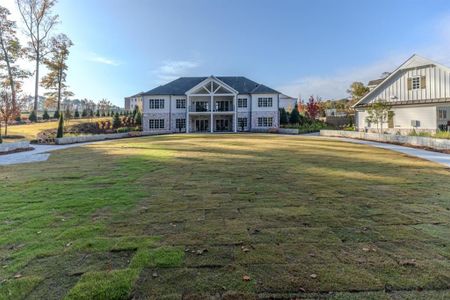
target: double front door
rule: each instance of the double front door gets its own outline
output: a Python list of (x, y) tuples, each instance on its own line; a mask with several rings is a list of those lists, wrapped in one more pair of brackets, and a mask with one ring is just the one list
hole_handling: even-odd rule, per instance
[(207, 132), (209, 129), (209, 120), (207, 119), (196, 119), (195, 121), (196, 131), (199, 132)]

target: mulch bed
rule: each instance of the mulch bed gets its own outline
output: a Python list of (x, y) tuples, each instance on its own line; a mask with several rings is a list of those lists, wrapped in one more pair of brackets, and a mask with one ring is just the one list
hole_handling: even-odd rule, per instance
[(24, 152), (34, 150), (34, 148), (33, 147), (29, 147), (27, 148), (15, 149), (15, 150), (4, 152), (0, 152), (0, 156), (5, 155), (16, 153)]

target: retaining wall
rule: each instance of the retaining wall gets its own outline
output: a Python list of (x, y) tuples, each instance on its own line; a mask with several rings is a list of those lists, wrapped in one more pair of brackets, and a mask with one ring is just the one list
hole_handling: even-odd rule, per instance
[(350, 131), (328, 130), (321, 130), (320, 133), (321, 136), (353, 138), (358, 139), (374, 141), (391, 143), (400, 144), (406, 144), (415, 146), (424, 147), (430, 148), (438, 150), (450, 150), (450, 140), (444, 139), (438, 139), (429, 137), (413, 136), (400, 135), (386, 134), (370, 133)]
[(143, 136), (158, 135), (170, 133), (168, 130), (167, 131), (155, 133), (151, 132), (128, 132), (124, 133), (106, 134), (89, 135), (58, 138), (55, 139), (55, 144), (60, 145), (69, 144), (80, 143), (105, 140), (116, 139), (132, 137), (138, 137)]

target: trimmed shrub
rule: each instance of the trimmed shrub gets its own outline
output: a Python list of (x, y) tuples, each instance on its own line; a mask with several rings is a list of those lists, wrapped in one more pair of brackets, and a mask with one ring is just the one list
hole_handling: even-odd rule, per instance
[(50, 117), (47, 110), (44, 110), (43, 117), (42, 115), (43, 120), (49, 120), (50, 118)]
[(33, 122), (37, 122), (37, 116), (35, 111), (34, 110), (30, 113), (29, 118), (28, 116), (29, 121)]
[(116, 112), (113, 118), (112, 128), (113, 127), (115, 129), (119, 128), (120, 127), (122, 122), (121, 121), (119, 117), (119, 114)]
[(78, 107), (75, 111), (74, 116), (75, 118), (79, 118), (80, 116), (78, 109)]
[(61, 116), (60, 115), (58, 126), (57, 133), (56, 137), (58, 138), (62, 138), (64, 134), (64, 117), (62, 113)]
[(55, 119), (59, 119), (60, 115), (59, 111), (58, 110), (54, 112), (53, 118)]

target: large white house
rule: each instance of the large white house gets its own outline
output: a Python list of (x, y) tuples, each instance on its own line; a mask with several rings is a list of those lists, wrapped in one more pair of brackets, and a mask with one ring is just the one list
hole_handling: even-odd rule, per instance
[(249, 131), (265, 131), (279, 127), (279, 105), (280, 93), (275, 90), (244, 77), (219, 76), (221, 77), (209, 76), (211, 77), (182, 77), (163, 85), (141, 94), (143, 109), (143, 130), (147, 132), (226, 132)]
[(394, 133), (405, 133), (413, 130), (434, 132), (438, 130), (447, 130), (450, 123), (450, 68), (418, 55), (414, 55), (405, 62), (387, 77), (378, 81), (372, 81), (373, 84), (369, 93), (353, 106), (356, 111), (356, 125), (358, 130), (366, 130), (371, 131), (376, 129), (376, 124), (369, 124), (366, 119), (368, 115), (367, 110), (368, 106), (377, 101), (387, 101), (392, 107), (392, 111), (383, 127), (388, 131)]

